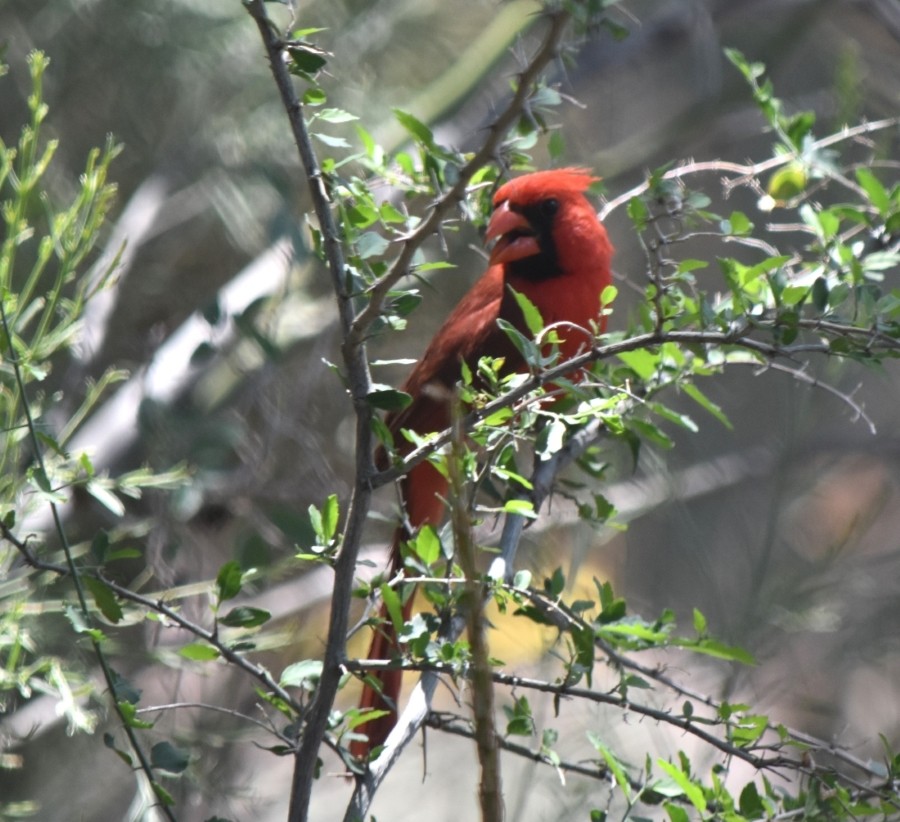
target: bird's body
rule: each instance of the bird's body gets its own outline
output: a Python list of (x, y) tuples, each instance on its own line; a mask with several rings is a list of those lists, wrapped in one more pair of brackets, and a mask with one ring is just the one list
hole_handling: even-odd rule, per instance
[[(509, 181), (495, 193), (486, 239), (494, 242), (487, 272), (474, 284), (439, 329), (402, 388), (413, 400), (404, 410), (385, 418), (402, 454), (403, 428), (424, 435), (450, 426), (450, 400), (464, 361), (474, 373), (480, 357), (503, 357), (506, 374), (519, 370), (525, 365), (522, 356), (496, 320), (505, 319), (525, 335), (529, 334), (523, 315), (512, 291), (524, 294), (537, 308), (546, 327), (557, 322), (561, 357), (568, 359), (590, 343), (592, 322), (604, 326), (600, 313), (600, 294), (611, 281), (612, 246), (584, 192), (596, 179), (580, 168), (536, 172)], [(443, 476), (427, 462), (415, 466), (401, 482), (407, 525), (413, 532), (424, 525), (440, 525), (448, 486)], [(382, 693), (365, 685), (360, 707), (390, 710), (389, 714), (360, 727), (369, 736), (369, 743), (354, 743), (352, 750), (358, 757), (384, 742), (396, 719), (396, 702), (400, 689), (401, 671), (386, 671), (378, 674)], [(397, 653), (396, 637), (389, 619), (375, 632), (368, 658), (389, 659)], [(391, 551), (391, 576), (401, 571), (400, 542), (412, 535), (398, 528)], [(403, 611), (406, 619), (411, 608), (411, 597)]]

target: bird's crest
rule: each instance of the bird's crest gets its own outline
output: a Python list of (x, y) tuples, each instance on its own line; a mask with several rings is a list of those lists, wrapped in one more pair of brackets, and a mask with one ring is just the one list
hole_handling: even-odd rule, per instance
[(568, 193), (584, 193), (589, 186), (602, 179), (593, 175), (589, 169), (578, 167), (567, 167), (567, 168), (539, 171), (510, 180), (498, 189), (493, 198), (494, 205), (506, 200), (527, 199), (540, 199)]

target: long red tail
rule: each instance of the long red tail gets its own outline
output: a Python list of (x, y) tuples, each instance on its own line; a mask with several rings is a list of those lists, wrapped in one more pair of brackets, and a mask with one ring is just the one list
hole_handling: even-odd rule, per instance
[[(402, 669), (376, 671), (372, 676), (379, 684), (379, 689), (368, 683), (364, 685), (359, 705), (361, 710), (373, 709), (390, 711), (385, 715), (367, 722), (356, 729), (368, 735), (368, 741), (353, 741), (350, 747), (351, 753), (358, 758), (366, 758), (370, 750), (383, 744), (397, 721), (398, 705), (402, 682)], [(409, 526), (414, 531), (426, 524), (437, 526), (443, 514), (447, 485), (443, 476), (429, 464), (423, 463), (415, 467), (403, 481), (402, 489)], [(400, 655), (396, 629), (383, 605), (379, 614), (383, 622), (373, 635), (367, 659), (390, 660)], [(395, 576), (403, 567), (400, 551), (400, 542), (408, 537), (404, 529), (398, 527), (391, 549), (390, 577)], [(403, 621), (410, 618), (414, 596), (410, 596), (402, 607)]]
[[(359, 705), (359, 710), (385, 710), (389, 713), (367, 722), (357, 728), (368, 736), (368, 742), (361, 740), (354, 740), (350, 747), (351, 753), (358, 758), (365, 758), (371, 749), (383, 744), (396, 723), (398, 712), (398, 704), (402, 683), (402, 669), (380, 670), (370, 676), (378, 682), (378, 688), (366, 683), (363, 689)], [(378, 615), (383, 623), (375, 630), (366, 658), (380, 660), (390, 660), (400, 655), (396, 627), (383, 604)], [(414, 596), (410, 596), (403, 605), (402, 614), (404, 621), (410, 618)], [(391, 551), (399, 551), (399, 545), (395, 540), (395, 546)]]

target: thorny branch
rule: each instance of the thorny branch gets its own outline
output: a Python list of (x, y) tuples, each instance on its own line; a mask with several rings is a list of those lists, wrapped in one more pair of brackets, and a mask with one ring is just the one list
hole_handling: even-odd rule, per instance
[[(718, 737), (703, 727), (717, 724), (727, 727), (728, 721), (720, 719), (713, 720), (686, 716), (631, 700), (615, 690), (608, 692), (493, 671), (491, 675), (492, 681), (505, 687), (529, 690), (608, 705), (674, 728), (692, 736), (730, 757), (742, 760), (756, 769), (772, 771), (790, 770), (808, 775), (833, 775), (833, 768), (826, 764), (818, 764), (809, 754), (792, 757), (777, 752), (791, 741), (799, 743), (813, 753), (822, 753), (840, 759), (876, 782), (867, 784), (844, 773), (839, 776), (847, 784), (869, 795), (892, 789), (883, 772), (824, 741), (803, 733), (796, 733), (787, 729), (790, 740), (744, 747)], [(422, 672), (436, 677), (441, 674), (469, 679), (472, 671), (429, 662), (386, 662), (379, 660), (360, 660), (348, 664), (348, 669), (356, 671), (372, 671), (390, 667)], [(430, 714), (421, 723), (446, 730), (446, 722), (432, 722)], [(637, 669), (660, 681), (664, 681), (654, 670), (643, 666)], [(707, 697), (700, 697), (699, 701), (715, 710), (716, 704)], [(776, 751), (775, 755), (758, 754), (754, 751)], [(461, 724), (466, 724), (466, 719), (454, 717)], [(506, 751), (511, 749), (501, 741), (501, 745)]]

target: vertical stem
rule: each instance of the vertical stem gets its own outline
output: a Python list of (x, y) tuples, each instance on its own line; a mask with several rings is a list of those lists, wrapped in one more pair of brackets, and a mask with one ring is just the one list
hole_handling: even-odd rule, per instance
[(342, 352), (356, 417), (356, 478), (342, 537), (341, 548), (335, 564), (335, 577), (322, 675), (314, 698), (307, 714), (295, 763), (288, 820), (292, 822), (303, 822), (307, 819), (312, 786), (317, 770), (318, 754), (341, 677), (341, 666), (344, 660), (353, 582), (358, 554), (371, 501), (370, 477), (374, 472), (371, 425), (372, 410), (366, 399), (372, 388), (364, 339), (351, 337), (355, 307), (346, 287), (345, 266), (340, 233), (331, 210), (329, 198), (303, 114), (303, 108), (283, 59), (283, 45), (268, 16), (263, 0), (244, 0), (245, 7), (256, 22), (267, 53), (273, 75), (289, 119), (322, 235), (324, 250), (337, 301), (344, 342)]
[(466, 498), (466, 486), (463, 467), (467, 454), (461, 422), (462, 414), (457, 404), (453, 421), (453, 436), (448, 464), (451, 519), (455, 543), (456, 557), (466, 578), (464, 609), (472, 657), (471, 688), (476, 747), (481, 771), (479, 794), (482, 822), (502, 822), (504, 812), (498, 741), (494, 718), (494, 687), (484, 620), (484, 586), (477, 569), (476, 552)]

